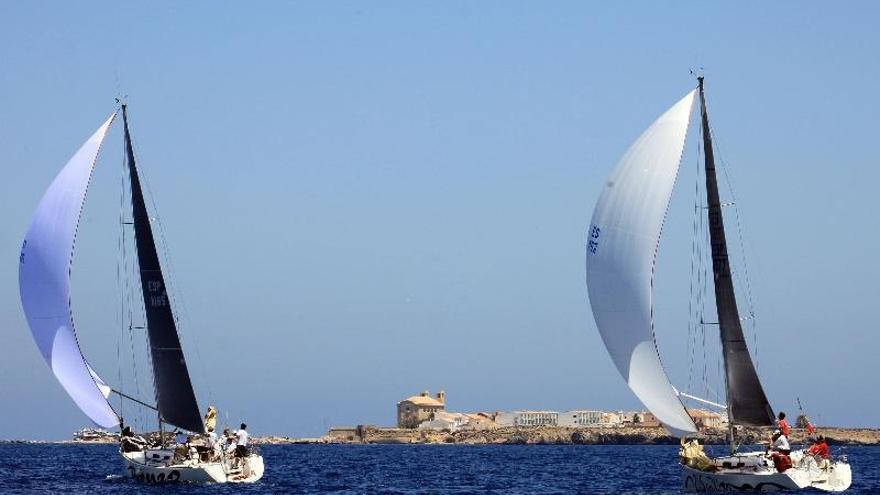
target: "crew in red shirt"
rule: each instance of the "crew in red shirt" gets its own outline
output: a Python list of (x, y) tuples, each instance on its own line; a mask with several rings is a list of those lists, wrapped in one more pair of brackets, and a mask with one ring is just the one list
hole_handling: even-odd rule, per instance
[(790, 428), (786, 420), (785, 421), (786, 416), (785, 412), (779, 412), (778, 417), (778, 428), (786, 438), (789, 438)]
[(829, 459), (830, 455), (829, 448), (825, 438), (823, 435), (819, 435), (817, 441), (808, 449), (807, 453), (814, 456), (819, 457), (823, 459)]

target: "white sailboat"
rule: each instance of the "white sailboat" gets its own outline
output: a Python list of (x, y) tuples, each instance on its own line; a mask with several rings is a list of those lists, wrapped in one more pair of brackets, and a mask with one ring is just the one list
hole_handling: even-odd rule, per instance
[(851, 468), (844, 458), (827, 463), (818, 462), (802, 451), (791, 452), (794, 467), (779, 472), (763, 452), (737, 452), (734, 425), (761, 427), (774, 425), (774, 416), (754, 366), (744, 337), (731, 274), (702, 77), (698, 77), (699, 85), (662, 115), (634, 142), (608, 177), (594, 211), (588, 235), (586, 259), (587, 284), (593, 315), (604, 343), (615, 365), (634, 393), (671, 434), (683, 439), (697, 436), (697, 428), (682, 402), (681, 395), (669, 380), (663, 367), (654, 337), (653, 298), (653, 280), (659, 243), (693, 111), (695, 100), (699, 97), (705, 165), (706, 212), (711, 243), (714, 289), (723, 358), (731, 448), (730, 455), (706, 460), (701, 470), (683, 463), (683, 488), (687, 491), (771, 491), (812, 487), (828, 491), (843, 491), (851, 485)]
[(131, 224), (134, 234), (156, 402), (151, 404), (118, 391), (103, 381), (84, 357), (77, 340), (70, 298), (70, 268), (73, 261), (74, 245), (82, 208), (101, 145), (118, 112), (114, 112), (82, 146), (54, 179), (36, 209), (21, 249), (19, 271), (20, 297), (28, 323), (38, 348), (60, 383), (80, 409), (97, 425), (104, 428), (118, 428), (121, 420), (108, 399), (113, 394), (155, 410), (158, 416), (161, 442), (158, 446), (131, 451), (120, 448), (125, 475), (144, 481), (255, 482), (263, 476), (263, 458), (254, 452), (234, 461), (223, 456), (193, 455), (185, 449), (182, 453), (169, 446), (162, 431), (164, 423), (198, 435), (206, 433), (185, 360), (156, 248), (129, 133), (127, 107), (123, 103), (124, 140), (131, 201)]

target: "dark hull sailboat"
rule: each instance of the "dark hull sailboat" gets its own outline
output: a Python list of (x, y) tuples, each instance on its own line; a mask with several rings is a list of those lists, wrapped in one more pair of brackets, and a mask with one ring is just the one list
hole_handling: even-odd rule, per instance
[[(774, 416), (751, 358), (743, 331), (732, 278), (702, 77), (697, 88), (690, 92), (652, 124), (632, 145), (610, 175), (596, 205), (588, 234), (586, 265), (588, 290), (593, 314), (604, 343), (616, 366), (635, 394), (670, 432), (683, 439), (683, 486), (688, 491), (774, 490), (812, 487), (830, 491), (844, 491), (851, 483), (850, 465), (843, 459), (828, 463), (813, 459), (802, 451), (791, 453), (794, 468), (777, 470), (763, 452), (736, 453), (734, 425), (763, 427), (775, 425)], [(660, 238), (697, 96), (699, 100), (705, 164), (706, 211), (711, 248), (713, 280), (726, 390), (726, 407), (730, 427), (731, 455), (714, 459), (707, 458), (697, 443), (684, 440), (698, 434), (697, 428), (684, 406), (682, 397), (694, 398), (673, 387), (663, 368), (654, 337), (653, 300), (653, 280)]]
[[(76, 234), (82, 208), (101, 145), (118, 112), (111, 115), (66, 164), (45, 193), (34, 215), (23, 243), (19, 261), (19, 282), (22, 305), (35, 341), (48, 365), (73, 400), (92, 421), (104, 428), (120, 427), (121, 419), (109, 401), (110, 394), (115, 394), (156, 411), (161, 432), (165, 423), (197, 435), (206, 433), (180, 341), (155, 242), (132, 146), (126, 105), (122, 105), (126, 157), (131, 199), (132, 226), (134, 234), (155, 393), (155, 404), (150, 404), (118, 391), (104, 382), (86, 360), (77, 342), (70, 298), (70, 274)], [(215, 456), (196, 456), (167, 449), (164, 435), (160, 434), (161, 446), (155, 449), (121, 449), (126, 475), (151, 481), (257, 481), (263, 474), (263, 459), (256, 454), (232, 463)]]

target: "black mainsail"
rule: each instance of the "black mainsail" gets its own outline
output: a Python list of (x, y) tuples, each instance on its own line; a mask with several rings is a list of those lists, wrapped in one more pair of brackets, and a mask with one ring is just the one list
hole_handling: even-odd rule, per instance
[(122, 105), (123, 114), (126, 157), (130, 178), (133, 221), (151, 355), (155, 392), (160, 420), (190, 431), (204, 433), (204, 427), (181, 346), (155, 245), (154, 238), (136, 166), (127, 117), (127, 107)]
[(714, 160), (714, 156), (703, 87), (703, 78), (699, 77), (699, 84), (705, 163), (708, 217), (711, 246), (715, 294), (725, 371), (729, 420), (731, 425), (735, 424), (749, 426), (770, 426), (774, 424), (773, 412), (764, 392), (747, 347), (737, 306), (731, 273)]

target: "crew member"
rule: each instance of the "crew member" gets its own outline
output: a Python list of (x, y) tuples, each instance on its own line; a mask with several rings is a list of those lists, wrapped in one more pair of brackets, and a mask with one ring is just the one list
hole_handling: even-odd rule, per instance
[(772, 442), (768, 449), (772, 461), (777, 471), (781, 473), (792, 467), (792, 463), (789, 456), (791, 449), (786, 436), (782, 434), (781, 430), (778, 429), (774, 431), (772, 438)]
[(235, 451), (237, 447), (235, 440), (235, 438), (227, 427), (224, 431), (224, 437), (225, 441), (222, 446), (223, 451), (225, 456), (231, 456)]
[(175, 441), (177, 445), (174, 452), (176, 457), (179, 459), (185, 459), (189, 458), (189, 439), (188, 435), (184, 432), (179, 430), (175, 430)]
[(813, 456), (816, 461), (817, 465), (820, 469), (826, 470), (831, 466), (830, 457), (831, 459), (829, 448), (826, 440), (823, 435), (819, 435), (819, 436), (815, 443), (807, 450), (807, 454)]
[(248, 445), (249, 435), (246, 429), (246, 424), (242, 423), (239, 430), (235, 434), (236, 438), (236, 442), (235, 457), (244, 458), (248, 456), (249, 452)]
[(218, 437), (213, 426), (209, 426), (207, 429), (207, 434), (205, 440), (205, 445), (200, 447), (198, 445), (196, 448), (199, 453), (202, 460), (211, 460), (219, 457), (220, 453), (220, 442), (218, 441)]
[(213, 427), (208, 427), (207, 431), (208, 431), (207, 437), (208, 441), (208, 445), (212, 447), (213, 449), (218, 443), (218, 437)]
[(790, 445), (787, 438), (781, 431), (782, 430), (776, 429), (771, 438), (771, 444), (768, 448), (769, 451), (783, 454), (787, 456), (790, 454), (791, 450)]
[(785, 412), (780, 411), (778, 415), (778, 419), (777, 423), (779, 429), (786, 438), (787, 439), (790, 434), (790, 427), (786, 420), (786, 416)]

